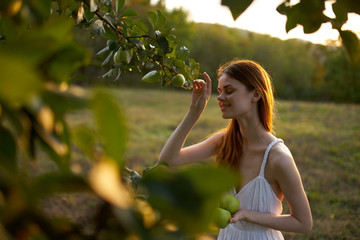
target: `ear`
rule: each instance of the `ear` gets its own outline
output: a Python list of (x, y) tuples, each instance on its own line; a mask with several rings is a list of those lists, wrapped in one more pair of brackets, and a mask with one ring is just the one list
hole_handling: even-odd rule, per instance
[(254, 102), (254, 103), (260, 100), (261, 96), (259, 92), (256, 90), (254, 90), (253, 93), (252, 102)]

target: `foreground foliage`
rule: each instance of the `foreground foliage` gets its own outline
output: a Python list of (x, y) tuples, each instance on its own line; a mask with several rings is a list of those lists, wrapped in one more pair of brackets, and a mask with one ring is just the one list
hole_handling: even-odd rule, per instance
[[(96, 55), (103, 59), (102, 66), (109, 71), (102, 78), (116, 78), (126, 71), (158, 71), (159, 78), (154, 80), (165, 86), (170, 85), (174, 75), (182, 74), (187, 79), (184, 88), (190, 88), (192, 79), (198, 78), (199, 64), (188, 58), (189, 52), (185, 46), (179, 46), (173, 29), (165, 28), (166, 18), (160, 11), (148, 12), (145, 20), (140, 18), (135, 10), (124, 8), (124, 1), (93, 1), (51, 1), (9, 0), (2, 2), (0, 24), (0, 192), (0, 220), (3, 231), (1, 238), (16, 239), (124, 239), (130, 236), (137, 236), (143, 239), (168, 239), (180, 235), (194, 235), (209, 228), (209, 217), (218, 197), (231, 186), (235, 178), (228, 174), (226, 170), (208, 166), (186, 169), (179, 171), (171, 170), (162, 165), (152, 167), (140, 174), (126, 167), (123, 158), (126, 144), (127, 132), (124, 115), (118, 103), (107, 89), (87, 89), (71, 84), (82, 77), (78, 69), (90, 62), (90, 54), (73, 39), (74, 27), (87, 29), (91, 38), (104, 37), (108, 44)], [(74, 221), (51, 216), (44, 212), (44, 200), (56, 194), (86, 192), (102, 200), (92, 218), (93, 230), (87, 232)], [(67, 113), (91, 112), (92, 125), (71, 128), (66, 119)], [(56, 168), (41, 174), (35, 174), (24, 167), (30, 162), (37, 164), (41, 156), (52, 160)], [(81, 174), (73, 164), (73, 151), (80, 151), (83, 156), (92, 161), (90, 171)], [(204, 187), (203, 179), (215, 188)], [(177, 226), (170, 231), (169, 225)]]
[[(85, 0), (81, 1), (59, 0), (5, 0), (0, 3), (0, 202), (0, 219), (3, 235), (9, 239), (125, 239), (129, 237), (137, 237), (143, 239), (167, 239), (194, 236), (209, 229), (210, 216), (220, 195), (231, 187), (237, 178), (224, 169), (207, 166), (196, 166), (185, 169), (170, 169), (160, 164), (146, 169), (139, 173), (126, 167), (124, 156), (128, 133), (124, 114), (118, 103), (108, 89), (87, 89), (71, 84), (82, 77), (79, 70), (90, 62), (90, 53), (74, 40), (73, 33), (75, 26), (87, 30), (91, 38), (105, 37), (107, 44), (97, 55), (102, 61), (102, 67), (108, 71), (101, 77), (115, 80), (127, 71), (142, 72), (156, 71), (159, 78), (150, 80), (164, 86), (171, 85), (172, 77), (180, 73), (187, 79), (183, 88), (191, 88), (191, 81), (199, 76), (199, 64), (189, 57), (189, 49), (179, 44), (173, 29), (166, 27), (166, 18), (161, 11), (149, 11), (144, 19), (135, 10), (125, 8), (123, 0)], [(51, 217), (43, 211), (44, 200), (58, 193), (85, 192), (102, 200), (93, 215), (93, 231), (87, 232), (70, 219)], [(30, 162), (36, 164), (43, 154), (55, 164), (54, 170), (40, 174), (34, 174), (24, 167)], [(92, 125), (70, 127), (66, 117), (70, 113), (74, 114), (89, 113)], [(73, 151), (78, 151), (92, 163), (88, 172), (82, 173), (73, 163)]]

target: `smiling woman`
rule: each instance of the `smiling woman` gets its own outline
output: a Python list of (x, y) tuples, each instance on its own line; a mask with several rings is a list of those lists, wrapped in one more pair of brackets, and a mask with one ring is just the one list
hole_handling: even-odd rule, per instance
[[(166, 143), (159, 156), (159, 162), (165, 162), (172, 166), (201, 161), (210, 161), (215, 155), (217, 165), (228, 168), (241, 175), (242, 181), (237, 183), (229, 192), (239, 200), (240, 206), (232, 215), (228, 225), (223, 223), (217, 239), (231, 240), (240, 239), (256, 240), (269, 239), (284, 239), (280, 231), (306, 233), (312, 229), (312, 218), (309, 203), (303, 187), (300, 175), (291, 153), (282, 140), (272, 134), (272, 121), (274, 100), (270, 78), (266, 71), (257, 63), (247, 60), (234, 60), (220, 68), (218, 74), (218, 87), (219, 95), (217, 99), (224, 119), (231, 119), (227, 128), (216, 133), (200, 143), (183, 147), (188, 135), (202, 114), (211, 95), (211, 78), (204, 72), (205, 81), (201, 80), (195, 80), (190, 108), (183, 120), (175, 130)], [(282, 202), (285, 198), (292, 212), (286, 215), (282, 213)]]

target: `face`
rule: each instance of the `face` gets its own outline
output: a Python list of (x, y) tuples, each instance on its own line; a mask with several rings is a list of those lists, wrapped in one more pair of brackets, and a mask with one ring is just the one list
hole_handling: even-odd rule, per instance
[(243, 116), (251, 114), (256, 108), (256, 104), (255, 91), (249, 91), (245, 85), (239, 81), (233, 78), (229, 75), (225, 73), (220, 76), (218, 83), (218, 89), (219, 95), (217, 98), (220, 109), (222, 113), (222, 117), (226, 119), (233, 118), (240, 118)]

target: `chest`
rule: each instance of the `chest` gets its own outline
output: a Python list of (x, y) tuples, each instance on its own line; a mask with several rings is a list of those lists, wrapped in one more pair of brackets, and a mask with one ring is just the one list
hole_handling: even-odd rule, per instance
[(253, 150), (248, 150), (244, 151), (240, 160), (239, 169), (240, 174), (242, 180), (240, 186), (241, 187), (245, 185), (253, 179), (259, 175), (264, 156), (264, 151), (255, 149)]
[[(265, 150), (256, 150), (244, 151), (242, 157), (240, 161), (239, 170), (241, 177), (241, 182), (237, 188), (237, 192), (254, 179), (260, 174), (261, 168), (264, 158)], [(272, 189), (277, 196), (280, 200), (283, 198), (281, 189), (274, 177), (271, 173), (271, 168), (268, 163), (269, 159), (268, 158), (264, 167), (264, 177), (270, 185)]]

